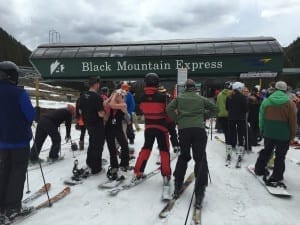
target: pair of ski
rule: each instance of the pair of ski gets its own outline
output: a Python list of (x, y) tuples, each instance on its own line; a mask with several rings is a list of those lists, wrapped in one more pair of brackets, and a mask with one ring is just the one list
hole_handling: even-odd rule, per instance
[(28, 168), (28, 172), (29, 171), (35, 170), (40, 168), (40, 165), (39, 165), (41, 162), (41, 166), (44, 167), (49, 166), (58, 162), (62, 161), (64, 159), (64, 155), (63, 155), (58, 158), (59, 159), (54, 160), (47, 158), (48, 159), (44, 161), (43, 159), (40, 163), (38, 162), (33, 163), (29, 162)]
[[(52, 206), (52, 204), (60, 200), (69, 194), (71, 190), (70, 187), (65, 187), (63, 190), (53, 196), (48, 200), (48, 199), (36, 206), (32, 206), (28, 207), (31, 208), (30, 212), (25, 215), (20, 215), (18, 216), (9, 223), (7, 224), (16, 224), (21, 222), (27, 218), (34, 214), (39, 210), (43, 208), (45, 208), (49, 206)], [(23, 200), (22, 203), (25, 205), (30, 205), (34, 202), (33, 201), (37, 199), (41, 196), (47, 193), (47, 191), (49, 191), (51, 187), (51, 183), (47, 183), (44, 185), (38, 190)]]
[[(168, 216), (173, 208), (174, 208), (175, 204), (179, 198), (174, 198), (173, 196), (173, 198), (169, 200), (159, 214), (159, 218), (163, 218), (161, 219), (168, 217)], [(194, 181), (195, 177), (193, 171), (187, 178), (184, 182), (180, 191), (179, 196), (183, 195), (182, 194), (189, 186)], [(201, 225), (201, 209), (198, 209), (194, 207), (193, 211), (192, 224), (195, 225)]]
[[(110, 188), (109, 193), (111, 196), (115, 196), (116, 195), (121, 191), (125, 190), (130, 189), (135, 186), (139, 184), (144, 182), (146, 180), (159, 173), (161, 169), (160, 165), (159, 167), (158, 167), (152, 171), (146, 174), (142, 177), (140, 179), (132, 180), (129, 182), (123, 182), (127, 180), (126, 179), (124, 176), (122, 176), (118, 179), (114, 181), (108, 181), (104, 183), (99, 185), (98, 188)], [(171, 155), (170, 161), (173, 161), (177, 156), (178, 155), (173, 155), (172, 157)], [(123, 183), (125, 184), (121, 185), (119, 185)]]
[[(232, 159), (232, 155), (230, 154), (229, 153), (226, 157), (226, 161), (225, 166), (230, 168), (231, 166)], [(236, 162), (235, 167), (236, 168), (241, 168), (242, 156), (240, 155), (239, 154)]]
[[(226, 161), (225, 166), (227, 167), (231, 167), (232, 157), (232, 151), (230, 155), (229, 153), (226, 157)], [(240, 155), (239, 154), (236, 162), (235, 168), (241, 168), (242, 156)], [(226, 144), (224, 140), (217, 136), (215, 136), (215, 139), (220, 142), (224, 144)]]

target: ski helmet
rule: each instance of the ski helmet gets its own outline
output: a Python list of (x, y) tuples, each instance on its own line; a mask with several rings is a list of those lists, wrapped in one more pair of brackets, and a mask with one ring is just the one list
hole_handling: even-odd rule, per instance
[(230, 81), (226, 81), (224, 84), (224, 88), (227, 89), (232, 89), (232, 82)]
[(145, 75), (145, 77), (144, 81), (146, 86), (151, 87), (157, 87), (159, 83), (159, 76), (155, 73), (149, 73)]
[(3, 61), (1, 62), (0, 63), (0, 79), (5, 79), (10, 81), (11, 83), (16, 84), (18, 83), (19, 71), (19, 70), (18, 66), (14, 63), (10, 61)]

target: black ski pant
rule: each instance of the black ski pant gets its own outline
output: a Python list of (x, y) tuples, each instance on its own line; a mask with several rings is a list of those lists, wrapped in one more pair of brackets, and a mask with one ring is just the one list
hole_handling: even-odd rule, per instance
[(220, 127), (224, 133), (225, 141), (225, 143), (229, 145), (230, 143), (230, 138), (229, 127), (228, 118), (226, 117), (218, 117), (217, 121), (218, 121)]
[(285, 170), (285, 157), (289, 148), (289, 141), (277, 140), (265, 137), (264, 138), (264, 149), (261, 150), (255, 165), (255, 170), (259, 173), (264, 171), (267, 164), (271, 157), (274, 150), (275, 148), (275, 158), (273, 172), (271, 176), (275, 179), (278, 180), (282, 180), (283, 178), (283, 174)]
[(205, 129), (201, 128), (194, 127), (190, 128), (179, 129), (179, 142), (181, 150), (180, 154), (177, 161), (174, 173), (175, 181), (175, 186), (181, 186), (184, 180), (188, 163), (191, 159), (190, 149), (192, 149), (192, 153), (195, 164), (194, 168), (194, 172), (196, 177), (195, 188), (196, 197), (205, 193), (203, 193), (208, 183), (208, 166), (206, 154), (207, 135)]
[(84, 139), (86, 131), (86, 126), (84, 125), (82, 126), (80, 126), (80, 133), (81, 131), (80, 136), (80, 141), (84, 141)]
[(110, 166), (113, 168), (119, 168), (118, 159), (117, 160), (117, 155), (116, 142), (115, 141), (116, 139), (121, 147), (121, 154), (120, 158), (121, 158), (120, 166), (123, 167), (127, 167), (129, 164), (129, 149), (127, 140), (122, 128), (122, 126), (116, 127), (118, 126), (112, 126), (108, 123), (105, 127), (105, 132), (106, 140), (110, 155)]
[(177, 146), (179, 146), (178, 137), (176, 129), (176, 125), (175, 122), (168, 122), (167, 127), (169, 132), (170, 138), (171, 143), (173, 148)]
[(134, 144), (135, 136), (135, 134), (133, 128), (133, 124), (131, 123), (129, 124), (127, 124), (126, 131), (126, 135), (129, 140), (130, 145), (131, 144)]
[(88, 125), (87, 128), (89, 136), (89, 145), (87, 151), (87, 156), (86, 163), (91, 169), (92, 174), (96, 174), (102, 170), (102, 155), (104, 142), (105, 138), (104, 125), (101, 121), (100, 123), (91, 125)]
[(44, 117), (41, 117), (36, 129), (36, 132), (33, 146), (32, 146), (30, 154), (30, 159), (33, 161), (38, 160), (39, 155), (43, 145), (48, 135), (50, 136), (52, 143), (49, 154), (49, 158), (56, 159), (60, 156), (59, 155), (61, 144), (61, 137), (57, 127), (54, 122)]
[[(244, 120), (229, 120), (229, 135), (230, 139), (229, 142), (232, 147), (235, 148), (238, 140), (238, 145), (241, 146), (247, 145), (246, 140), (247, 142), (246, 131), (246, 121)], [(245, 143), (244, 141), (245, 138)]]
[(0, 210), (2, 211), (10, 209), (15, 209), (21, 207), (21, 202), (23, 195), (24, 181), (25, 183), (30, 148), (28, 143), (28, 147), (21, 148), (17, 149), (0, 149)]

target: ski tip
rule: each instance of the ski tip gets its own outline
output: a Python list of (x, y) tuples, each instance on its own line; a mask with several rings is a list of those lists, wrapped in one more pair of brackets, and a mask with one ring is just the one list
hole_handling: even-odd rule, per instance
[(66, 186), (63, 191), (63, 192), (68, 193), (72, 192), (71, 191), (71, 187), (70, 186)]

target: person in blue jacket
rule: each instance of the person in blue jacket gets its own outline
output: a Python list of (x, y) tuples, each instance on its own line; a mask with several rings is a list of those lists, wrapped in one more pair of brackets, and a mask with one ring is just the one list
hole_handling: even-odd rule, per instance
[(30, 141), (32, 137), (31, 126), (35, 116), (35, 111), (28, 95), (24, 89), (17, 86), (19, 73), (19, 70), (15, 63), (8, 61), (0, 62), (0, 103), (1, 107), (0, 114), (0, 224), (6, 224), (7, 220), (12, 220), (20, 214), (25, 214), (30, 212), (31, 208), (22, 207), (22, 203), (23, 191), (30, 149)]

